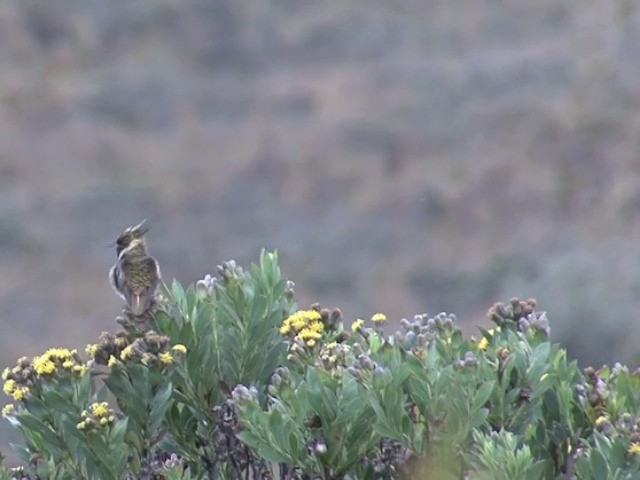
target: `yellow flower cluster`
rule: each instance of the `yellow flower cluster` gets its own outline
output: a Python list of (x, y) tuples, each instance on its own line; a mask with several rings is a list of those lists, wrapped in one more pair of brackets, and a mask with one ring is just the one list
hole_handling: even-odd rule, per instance
[(14, 401), (19, 401), (23, 400), (30, 390), (27, 386), (21, 386), (17, 384), (15, 380), (9, 379), (4, 382), (3, 389), (4, 393), (12, 397)]
[(362, 329), (364, 325), (364, 320), (360, 319), (357, 319), (352, 323), (351, 328), (352, 332), (356, 332)]
[(83, 411), (81, 417), (84, 419), (75, 426), (79, 430), (88, 430), (97, 426), (105, 426), (114, 422), (116, 418), (115, 415), (114, 410), (110, 408), (107, 402), (96, 402), (91, 404), (88, 409)]
[(325, 328), (321, 314), (315, 310), (296, 311), (295, 313), (285, 319), (279, 331), (283, 335), (287, 335), (292, 337), (301, 339), (307, 346), (312, 347), (316, 345), (317, 341), (321, 338)]
[(70, 373), (76, 376), (82, 376), (87, 372), (88, 368), (81, 360), (76, 350), (57, 348), (48, 349), (42, 356), (37, 356), (32, 359), (25, 357), (18, 359), (16, 366), (11, 369), (7, 368), (2, 372), (3, 392), (10, 396), (16, 401), (22, 401), (31, 392), (33, 387), (42, 379), (54, 378), (54, 374), (65, 375)]
[(636, 442), (632, 442), (629, 446), (627, 450), (628, 453), (635, 456), (640, 456), (640, 444)]
[(71, 351), (67, 349), (57, 348), (53, 348), (46, 351), (43, 355), (33, 358), (32, 363), (33, 368), (38, 376), (52, 376), (60, 367), (62, 371), (68, 371), (73, 372), (81, 376), (86, 373), (87, 367), (81, 361), (75, 349)]
[(171, 353), (169, 352), (163, 352), (158, 355), (158, 358), (162, 364), (167, 365), (171, 364), (173, 361), (173, 357)]
[(122, 361), (126, 361), (132, 357), (133, 351), (133, 345), (128, 345), (128, 346), (124, 348), (120, 354), (120, 358)]
[[(163, 367), (173, 364), (176, 358), (185, 354), (187, 350), (185, 346), (181, 344), (177, 344), (172, 347), (170, 351), (165, 351), (169, 338), (156, 335), (147, 335), (146, 339), (138, 339), (131, 344), (123, 348), (119, 355), (119, 360), (124, 362), (131, 361), (135, 362), (138, 361), (146, 366), (159, 365)], [(118, 359), (111, 355), (107, 363), (109, 366), (113, 366), (117, 363)]]
[(2, 417), (6, 418), (14, 414), (15, 412), (15, 406), (12, 404), (6, 404), (2, 409)]
[(385, 314), (383, 313), (376, 313), (371, 317), (371, 321), (375, 324), (381, 324), (386, 322), (387, 320), (387, 318)]
[(90, 358), (94, 358), (99, 346), (97, 345), (99, 344), (88, 344), (85, 349), (85, 351)]

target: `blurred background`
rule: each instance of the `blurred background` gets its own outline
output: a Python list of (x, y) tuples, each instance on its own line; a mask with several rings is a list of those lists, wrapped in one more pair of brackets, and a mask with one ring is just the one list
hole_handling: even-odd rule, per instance
[(487, 327), (485, 312), (492, 303), (515, 296), (535, 297), (550, 317), (553, 338), (584, 364), (622, 361), (638, 367), (640, 282), (640, 5), (634, 0), (583, 0), (579, 2), (496, 0), (320, 0), (312, 2), (293, 0), (2, 0), (0, 7), (0, 366), (55, 346), (82, 349), (103, 330), (114, 330), (121, 304), (106, 280), (116, 252), (106, 246), (126, 227), (148, 217), (150, 251), (160, 261), (165, 279), (192, 283), (231, 257), (244, 265), (257, 259), (261, 248), (279, 249), (284, 274), (294, 281), (301, 307), (318, 300), (323, 306), (343, 308), (347, 321), (383, 310), (393, 322), (416, 313), (454, 312), (470, 334), (478, 324)]

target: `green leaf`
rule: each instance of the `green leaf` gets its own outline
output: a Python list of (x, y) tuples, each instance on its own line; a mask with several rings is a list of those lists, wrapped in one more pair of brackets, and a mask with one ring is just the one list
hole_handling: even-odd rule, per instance
[(470, 431), (481, 426), (486, 420), (489, 414), (489, 409), (485, 408), (480, 409), (475, 411), (472, 415), (469, 421), (469, 429)]
[(492, 394), (495, 386), (495, 381), (488, 382), (484, 382), (476, 392), (473, 398), (472, 412), (474, 412), (485, 406)]
[(591, 472), (594, 479), (604, 479), (608, 478), (609, 469), (608, 468), (607, 462), (603, 455), (597, 450), (592, 450), (590, 460), (591, 468)]
[(27, 413), (19, 415), (17, 417), (21, 425), (39, 435), (42, 439), (44, 441), (48, 443), (47, 448), (57, 448), (61, 449), (64, 447), (59, 439), (51, 428), (51, 427), (45, 424), (42, 421)]
[(149, 419), (149, 427), (152, 432), (158, 429), (164, 418), (166, 412), (170, 404), (169, 400), (172, 392), (172, 385), (169, 381), (157, 392), (151, 403), (151, 409)]
[(117, 445), (123, 443), (127, 429), (128, 422), (128, 418), (124, 416), (124, 418), (117, 420), (111, 427), (109, 439), (110, 444)]
[(79, 414), (79, 408), (72, 403), (57, 392), (53, 390), (47, 390), (42, 393), (44, 402), (49, 408), (62, 414), (71, 415), (75, 415)]
[(292, 459), (284, 455), (264, 442), (249, 431), (246, 430), (239, 433), (237, 436), (241, 441), (257, 451), (260, 455), (270, 462), (279, 463), (287, 463)]

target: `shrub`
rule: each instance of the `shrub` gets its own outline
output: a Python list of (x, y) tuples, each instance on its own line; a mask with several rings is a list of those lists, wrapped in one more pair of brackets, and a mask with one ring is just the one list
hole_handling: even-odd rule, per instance
[(258, 264), (245, 271), (231, 261), (218, 266), (218, 272), (185, 289), (175, 281), (157, 300), (152, 313), (143, 321), (125, 314), (118, 320), (124, 328), (114, 333), (103, 332), (96, 343), (87, 346), (87, 362), (75, 350), (51, 349), (37, 358), (22, 358), (3, 372), (4, 390), (13, 400), (2, 413), (23, 435), (24, 445), (14, 446), (24, 466), (0, 471), (0, 478), (95, 479), (365, 479), (470, 479), (637, 478), (640, 470), (640, 377), (620, 365), (581, 371), (575, 362), (568, 362), (565, 350), (548, 342), (549, 322), (533, 301), (512, 300), (507, 304), (495, 304), (488, 313), (495, 328), (481, 331), (480, 339), (464, 339), (453, 315), (420, 315), (400, 321), (400, 331), (385, 335), (386, 315), (376, 314), (368, 321), (345, 322), (339, 309), (327, 310), (316, 304), (305, 310), (295, 310), (293, 284), (280, 277), (276, 254), (263, 252)]

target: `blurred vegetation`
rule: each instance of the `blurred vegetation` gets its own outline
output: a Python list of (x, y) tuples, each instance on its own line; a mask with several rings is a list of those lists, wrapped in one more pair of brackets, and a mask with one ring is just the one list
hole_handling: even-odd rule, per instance
[(86, 346), (87, 361), (75, 350), (52, 348), (33, 358), (22, 357), (2, 372), (3, 391), (14, 400), (2, 408), (2, 415), (21, 432), (23, 443), (13, 446), (22, 461), (21, 468), (0, 466), (0, 479), (69, 479), (121, 480), (277, 478), (281, 480), (507, 479), (594, 478), (633, 479), (640, 473), (640, 375), (619, 364), (581, 370), (576, 361), (569, 361), (565, 350), (549, 342), (550, 322), (533, 300), (494, 304), (487, 315), (495, 327), (467, 340), (451, 314), (419, 315), (400, 321), (400, 329), (389, 336), (382, 331), (389, 318), (381, 313), (347, 323), (339, 309), (323, 309), (317, 304), (297, 312), (292, 283), (281, 276), (276, 254), (263, 252), (259, 262), (246, 271), (233, 261), (220, 264), (216, 277), (210, 275), (185, 289), (177, 281), (164, 291), (142, 322), (125, 309), (117, 321), (125, 328), (114, 333), (103, 332), (96, 343)]

